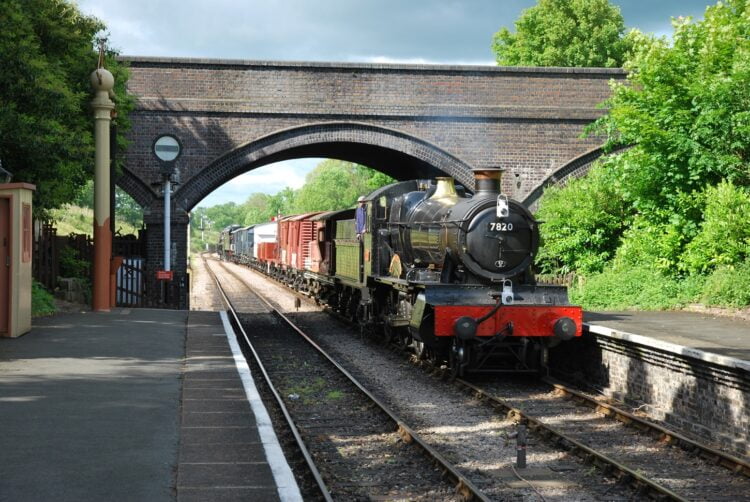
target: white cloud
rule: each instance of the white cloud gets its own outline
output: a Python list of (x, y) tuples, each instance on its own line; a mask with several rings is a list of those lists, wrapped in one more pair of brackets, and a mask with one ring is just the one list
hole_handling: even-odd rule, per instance
[(304, 184), (306, 175), (324, 159), (305, 158), (280, 162), (261, 167), (243, 174), (229, 181), (204, 198), (197, 206), (204, 207), (209, 207), (230, 202), (234, 202), (238, 204), (244, 203), (252, 193), (259, 192), (274, 194), (288, 187), (295, 189), (301, 188)]

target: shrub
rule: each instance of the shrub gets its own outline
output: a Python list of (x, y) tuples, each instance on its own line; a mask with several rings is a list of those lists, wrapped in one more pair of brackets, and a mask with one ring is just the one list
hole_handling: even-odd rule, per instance
[(69, 247), (65, 247), (60, 250), (59, 259), (59, 263), (60, 267), (59, 272), (61, 277), (71, 277), (83, 279), (88, 279), (89, 275), (90, 266), (88, 262), (79, 258), (75, 249)]
[(750, 193), (745, 189), (725, 181), (716, 186), (707, 188), (705, 192), (705, 208), (704, 217), (697, 235), (687, 246), (682, 258), (688, 271), (692, 272), (705, 273), (724, 265), (730, 266), (740, 264), (750, 256)]
[(32, 317), (41, 316), (53, 314), (56, 310), (52, 294), (44, 288), (41, 284), (36, 281), (32, 281)]
[(608, 261), (613, 257), (621, 236), (630, 219), (622, 198), (617, 191), (617, 181), (612, 179), (612, 174), (599, 166), (594, 166), (585, 178), (573, 180), (564, 187), (551, 187), (544, 193), (536, 216), (542, 223), (540, 227), (542, 242), (537, 262), (541, 272), (547, 274), (566, 274), (572, 271), (581, 273), (598, 272), (603, 270)]
[(718, 268), (706, 279), (700, 298), (703, 304), (711, 306), (734, 307), (742, 307), (750, 305), (750, 259), (737, 266), (725, 266)]
[(699, 293), (700, 281), (694, 280), (682, 281), (666, 276), (653, 267), (640, 266), (629, 268), (607, 268), (604, 272), (588, 277), (582, 285), (573, 287), (570, 291), (572, 303), (579, 304), (588, 310), (613, 310), (634, 309), (653, 310), (674, 308), (693, 301)]

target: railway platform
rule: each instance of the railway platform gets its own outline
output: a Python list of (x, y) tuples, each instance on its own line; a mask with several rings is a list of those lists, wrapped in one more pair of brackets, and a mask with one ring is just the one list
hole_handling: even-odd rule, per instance
[(750, 322), (744, 320), (682, 311), (620, 311), (616, 312), (585, 312), (584, 322), (588, 324), (590, 331), (600, 335), (618, 337), (668, 351), (680, 351), (687, 355), (693, 354), (700, 355), (720, 364), (727, 363), (730, 358), (750, 362)]
[(251, 378), (228, 341), (227, 329), (219, 312), (176, 311), (143, 309), (116, 309), (108, 313), (67, 314), (35, 320), (32, 332), (18, 339), (0, 339), (0, 449), (4, 461), (0, 479), (0, 501), (25, 500), (91, 501), (96, 500), (299, 500), (298, 491), (263, 408), (259, 408)]

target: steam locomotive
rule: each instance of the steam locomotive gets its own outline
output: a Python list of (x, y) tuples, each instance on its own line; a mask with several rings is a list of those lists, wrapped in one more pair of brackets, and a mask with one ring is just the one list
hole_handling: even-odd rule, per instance
[(456, 376), (471, 372), (536, 372), (545, 366), (549, 348), (582, 334), (582, 308), (569, 305), (566, 287), (536, 284), (532, 267), (539, 244), (538, 223), (523, 205), (500, 193), (500, 169), (475, 170), (475, 193), (469, 194), (451, 178), (403, 181), (388, 185), (360, 198), (355, 209), (288, 216), (269, 223), (247, 227), (231, 226), (221, 232), (218, 249), (222, 258), (255, 267), (359, 324), (363, 330), (412, 347), (418, 357), (447, 363)]

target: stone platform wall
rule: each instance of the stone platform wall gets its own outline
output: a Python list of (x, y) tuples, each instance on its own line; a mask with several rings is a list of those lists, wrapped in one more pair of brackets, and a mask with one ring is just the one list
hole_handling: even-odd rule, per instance
[(582, 338), (551, 350), (550, 365), (556, 376), (569, 382), (596, 389), (606, 395), (645, 412), (650, 416), (687, 435), (707, 440), (722, 448), (744, 456), (750, 456), (750, 363), (711, 355), (685, 348), (647, 346), (624, 339), (586, 332)]

